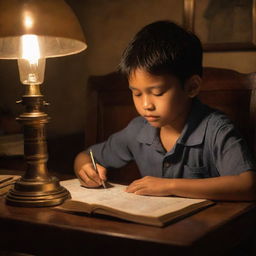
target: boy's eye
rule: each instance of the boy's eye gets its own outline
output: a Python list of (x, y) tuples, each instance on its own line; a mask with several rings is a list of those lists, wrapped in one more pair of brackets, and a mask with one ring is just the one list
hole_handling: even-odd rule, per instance
[(133, 96), (137, 97), (141, 96), (141, 93), (135, 92), (131, 93), (133, 94)]
[(152, 94), (155, 96), (161, 96), (166, 92), (163, 90), (159, 91), (161, 90), (159, 90), (155, 90), (157, 91), (153, 91)]
[(165, 93), (163, 92), (159, 93), (153, 93), (154, 96), (161, 96)]
[(132, 95), (137, 97), (140, 96), (141, 96), (141, 92), (139, 92), (139, 91), (134, 89), (130, 89), (132, 93)]
[(156, 87), (151, 89), (150, 92), (152, 95), (157, 96), (161, 96), (166, 92), (166, 88), (162, 86), (160, 87)]

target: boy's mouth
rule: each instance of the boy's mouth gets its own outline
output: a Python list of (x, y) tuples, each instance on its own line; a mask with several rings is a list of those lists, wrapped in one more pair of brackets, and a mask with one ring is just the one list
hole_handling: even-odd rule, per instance
[(158, 120), (159, 118), (159, 116), (148, 115), (144, 115), (144, 118), (149, 122), (153, 122)]

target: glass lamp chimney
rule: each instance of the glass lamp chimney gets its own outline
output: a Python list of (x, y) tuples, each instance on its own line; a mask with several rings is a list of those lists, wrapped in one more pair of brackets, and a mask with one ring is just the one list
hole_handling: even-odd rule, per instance
[(40, 54), (40, 48), (38, 38), (36, 35), (23, 35), (20, 40), (21, 40), (20, 46), (21, 50), (21, 57), (18, 61), (18, 66), (19, 70), (20, 80), (22, 84), (42, 84), (44, 80), (45, 66), (45, 58), (42, 58)]

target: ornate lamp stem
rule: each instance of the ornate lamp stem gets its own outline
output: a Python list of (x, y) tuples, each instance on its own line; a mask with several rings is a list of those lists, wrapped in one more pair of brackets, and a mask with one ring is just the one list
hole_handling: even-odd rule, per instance
[(41, 107), (46, 104), (43, 100), (43, 96), (40, 91), (40, 85), (31, 84), (29, 85), (25, 85), (25, 92), (22, 98), (22, 104), (25, 105), (25, 112), (21, 114), (17, 120), (23, 124), (24, 132), (24, 152), (27, 165), (27, 170), (21, 179), (16, 182), (14, 188), (9, 191), (6, 198), (6, 203), (18, 206), (40, 207), (41, 206), (52, 206), (60, 204), (70, 196), (69, 192), (64, 187), (60, 186), (58, 179), (56, 177), (52, 177), (48, 174), (47, 165), (48, 156), (45, 129), (45, 124), (48, 123), (49, 119), (48, 115), (41, 111)]

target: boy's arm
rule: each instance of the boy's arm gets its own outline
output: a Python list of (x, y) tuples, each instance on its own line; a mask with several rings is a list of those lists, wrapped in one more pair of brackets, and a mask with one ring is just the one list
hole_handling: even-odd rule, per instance
[(86, 186), (87, 187), (97, 187), (102, 185), (102, 180), (106, 181), (106, 169), (102, 166), (98, 164), (97, 163), (97, 167), (99, 174), (96, 172), (91, 161), (90, 157), (87, 153), (83, 151), (76, 156), (74, 164), (74, 170), (76, 175), (79, 179), (82, 185)]
[(149, 176), (135, 181), (128, 186), (127, 192), (132, 192), (136, 194), (145, 195), (152, 195), (161, 196), (172, 195), (184, 197), (197, 198), (204, 198), (214, 200), (231, 200), (235, 201), (244, 200), (248, 201), (252, 200), (256, 200), (256, 173), (252, 171), (247, 171), (238, 175), (230, 176), (223, 176), (211, 178), (199, 179), (172, 179), (151, 177)]

